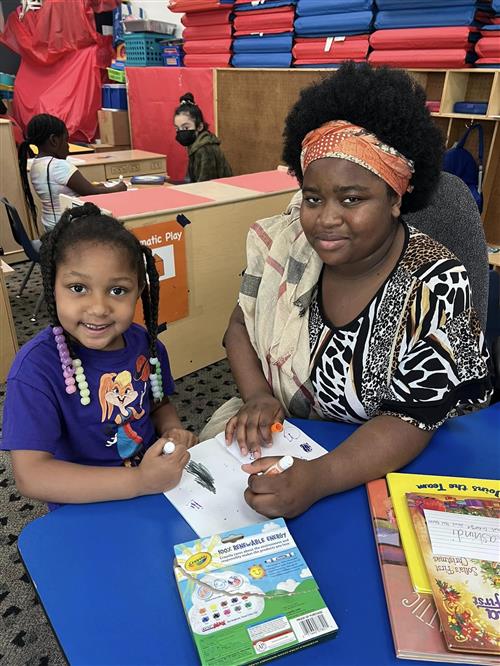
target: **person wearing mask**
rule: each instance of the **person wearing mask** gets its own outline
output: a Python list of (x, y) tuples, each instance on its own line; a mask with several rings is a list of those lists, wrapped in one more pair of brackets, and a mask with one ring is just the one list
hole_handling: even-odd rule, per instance
[(180, 97), (180, 104), (174, 112), (174, 125), (176, 129), (176, 140), (182, 145), (187, 148), (189, 161), (188, 167), (187, 180), (191, 182), (198, 182), (225, 177), (232, 176), (232, 170), (221, 149), (219, 138), (209, 131), (201, 110), (196, 104), (192, 93), (188, 92)]

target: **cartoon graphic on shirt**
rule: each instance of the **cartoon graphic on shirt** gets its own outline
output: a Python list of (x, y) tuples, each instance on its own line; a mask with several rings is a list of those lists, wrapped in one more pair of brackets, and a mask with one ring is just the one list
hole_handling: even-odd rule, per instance
[[(101, 422), (112, 420), (117, 426), (116, 432), (107, 442), (107, 447), (116, 444), (118, 453), (123, 460), (127, 460), (136, 454), (139, 450), (143, 441), (142, 437), (132, 428), (131, 422), (141, 419), (145, 413), (142, 404), (147, 388), (147, 381), (149, 377), (149, 367), (146, 371), (145, 357), (141, 356), (136, 360), (136, 368), (141, 370), (138, 379), (145, 383), (140, 395), (134, 387), (131, 374), (127, 369), (117, 373), (106, 373), (101, 376), (99, 387), (99, 401), (102, 411)], [(139, 398), (139, 404), (135, 401)]]

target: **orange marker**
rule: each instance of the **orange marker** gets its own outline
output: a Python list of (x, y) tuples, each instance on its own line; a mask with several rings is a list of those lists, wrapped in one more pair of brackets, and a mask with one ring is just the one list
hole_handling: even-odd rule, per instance
[(272, 433), (276, 433), (281, 432), (284, 430), (283, 424), (279, 422), (276, 422), (271, 425), (270, 429)]

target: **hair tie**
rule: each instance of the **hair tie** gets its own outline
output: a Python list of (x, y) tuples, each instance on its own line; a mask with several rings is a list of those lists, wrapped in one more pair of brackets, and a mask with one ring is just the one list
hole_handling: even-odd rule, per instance
[(74, 219), (92, 215), (100, 215), (101, 211), (96, 205), (90, 202), (86, 202), (85, 204), (68, 209), (70, 214), (71, 219)]

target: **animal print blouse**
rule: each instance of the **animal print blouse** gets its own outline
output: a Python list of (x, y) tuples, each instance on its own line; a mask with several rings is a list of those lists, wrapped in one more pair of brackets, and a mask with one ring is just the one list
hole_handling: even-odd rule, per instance
[(467, 273), (454, 255), (427, 235), (405, 225), (406, 240), (402, 254), (396, 267), (371, 301), (356, 319), (343, 327), (335, 327), (327, 319), (322, 308), (321, 279), (309, 310), (309, 334), (311, 354), (311, 376), (320, 417), (356, 423), (360, 423), (382, 414), (396, 416), (422, 429), (431, 430), (442, 424), (447, 418), (487, 404), (490, 394), (490, 377), (488, 365), (488, 353), (472, 300)]

